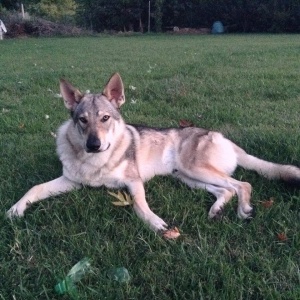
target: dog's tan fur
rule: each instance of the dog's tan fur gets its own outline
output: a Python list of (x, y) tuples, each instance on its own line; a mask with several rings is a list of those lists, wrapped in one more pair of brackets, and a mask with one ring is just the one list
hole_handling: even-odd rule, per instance
[(231, 199), (235, 193), (238, 197), (238, 215), (242, 218), (250, 218), (252, 209), (250, 203), (251, 187), (249, 183), (236, 180), (230, 176), (238, 165), (253, 170), (270, 179), (280, 179), (296, 182), (299, 186), (300, 178), (300, 168), (288, 165), (280, 165), (265, 161), (249, 155), (239, 147), (227, 139), (220, 133), (194, 127), (161, 129), (129, 125), (125, 123), (120, 114), (119, 108), (125, 101), (123, 82), (117, 73), (111, 77), (102, 94), (83, 94), (66, 81), (61, 79), (60, 88), (66, 106), (71, 112), (72, 118), (63, 124), (58, 131), (57, 140), (57, 152), (63, 166), (63, 175), (55, 180), (35, 186), (26, 193), (7, 213), (10, 217), (23, 215), (28, 205), (51, 196), (66, 192), (78, 188), (83, 184), (96, 187), (103, 185), (113, 188), (127, 187), (134, 200), (134, 208), (139, 217), (155, 231), (163, 231), (167, 229), (167, 224), (150, 209), (146, 201), (143, 183), (156, 175), (164, 175), (171, 174), (192, 187), (205, 189), (215, 195), (217, 199), (208, 213), (211, 218), (218, 216), (225, 204)]

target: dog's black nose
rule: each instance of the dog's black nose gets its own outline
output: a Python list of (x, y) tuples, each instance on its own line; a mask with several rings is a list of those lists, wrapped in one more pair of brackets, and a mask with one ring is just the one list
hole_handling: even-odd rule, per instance
[(91, 135), (88, 139), (86, 144), (87, 152), (99, 152), (101, 144), (101, 143), (97, 136)]

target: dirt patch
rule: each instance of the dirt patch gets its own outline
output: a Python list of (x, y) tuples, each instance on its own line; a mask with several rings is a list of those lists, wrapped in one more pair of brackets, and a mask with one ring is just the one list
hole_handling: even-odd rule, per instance
[(199, 35), (204, 34), (209, 34), (211, 33), (211, 29), (209, 28), (180, 28), (176, 26), (170, 28), (167, 32), (171, 34), (176, 34), (180, 35), (189, 34), (195, 34)]

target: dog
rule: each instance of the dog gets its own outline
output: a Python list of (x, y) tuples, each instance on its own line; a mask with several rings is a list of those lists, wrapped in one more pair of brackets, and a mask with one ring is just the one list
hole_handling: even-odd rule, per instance
[(241, 182), (231, 177), (237, 166), (252, 170), (269, 179), (281, 179), (288, 182), (300, 185), (300, 169), (294, 166), (277, 164), (260, 159), (248, 154), (238, 146), (224, 137), (221, 133), (200, 128), (193, 127), (181, 128), (153, 128), (126, 124), (121, 115), (119, 109), (125, 101), (124, 86), (119, 74), (115, 73), (108, 81), (102, 93), (96, 94), (83, 94), (66, 80), (60, 79), (60, 89), (66, 108), (71, 112), (71, 118), (60, 127), (57, 134), (57, 153), (63, 165), (63, 173), (61, 177), (33, 187), (14, 205), (8, 210), (7, 214), (10, 218), (23, 215), (28, 206), (40, 200), (79, 188), (83, 185), (98, 187), (104, 185), (110, 188), (127, 188), (133, 199), (133, 207), (138, 216), (156, 232), (165, 232), (169, 229), (165, 221), (154, 213), (149, 207), (145, 195), (144, 182), (157, 175), (172, 175), (193, 188), (205, 189), (216, 197), (216, 201), (209, 210), (209, 218), (217, 218), (226, 204), (236, 194), (238, 198), (238, 216), (243, 219), (251, 217), (252, 209), (250, 202), (252, 186), (247, 182)]

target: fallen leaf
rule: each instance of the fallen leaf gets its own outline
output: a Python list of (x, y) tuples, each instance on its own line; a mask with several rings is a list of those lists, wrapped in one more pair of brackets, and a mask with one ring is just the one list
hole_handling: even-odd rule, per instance
[(277, 236), (278, 240), (281, 241), (286, 241), (287, 239), (287, 237), (285, 233), (278, 233)]
[(116, 202), (112, 202), (113, 205), (118, 206), (125, 206), (132, 205), (134, 201), (133, 200), (130, 195), (129, 195), (125, 192), (121, 193), (123, 192), (118, 191), (118, 194), (108, 191), (109, 194), (114, 197), (118, 199), (120, 201)]
[(126, 206), (131, 205), (127, 202), (123, 202), (119, 201), (120, 202), (113, 202), (111, 203), (115, 206)]
[(190, 121), (182, 119), (182, 120), (179, 121), (179, 125), (181, 128), (192, 127), (195, 125)]
[(174, 229), (170, 229), (166, 231), (163, 233), (163, 237), (167, 239), (177, 239), (180, 235), (180, 233), (177, 227), (172, 228)]
[(24, 122), (23, 124), (22, 122), (19, 126), (20, 129), (23, 129), (25, 126)]
[(274, 198), (272, 197), (268, 200), (262, 201), (261, 203), (264, 208), (270, 208), (274, 203)]
[(51, 131), (50, 133), (52, 137), (56, 138), (56, 134), (55, 133)]
[(130, 84), (129, 89), (134, 90), (136, 90), (136, 87), (131, 85)]

